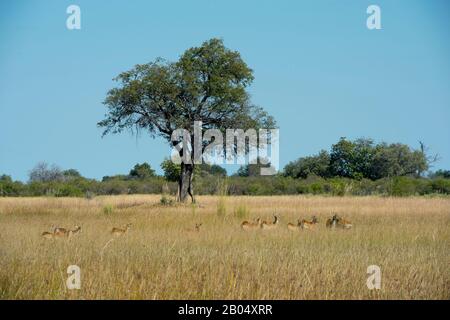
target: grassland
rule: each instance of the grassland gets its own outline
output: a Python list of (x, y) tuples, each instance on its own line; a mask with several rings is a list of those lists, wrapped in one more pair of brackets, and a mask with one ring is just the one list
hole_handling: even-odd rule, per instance
[[(0, 299), (450, 299), (450, 198), (321, 197), (317, 196), (237, 197), (220, 197), (206, 196), (198, 198), (199, 206), (161, 206), (159, 195), (98, 197), (90, 200), (78, 198), (0, 198)], [(239, 227), (242, 220), (256, 218), (271, 219), (274, 212), (282, 218), (277, 230), (245, 232)], [(52, 225), (70, 227), (81, 225), (83, 232), (70, 240), (46, 240), (39, 235), (44, 231), (49, 231)], [(310, 218), (314, 213), (321, 223), (316, 231), (291, 232), (286, 229), (287, 222), (294, 222), (301, 217)], [(325, 221), (334, 211), (354, 222), (354, 229), (329, 231), (325, 227)], [(74, 264), (81, 268), (81, 290), (69, 290), (65, 287), (67, 266)], [(380, 266), (382, 273), (382, 290), (368, 290), (366, 269), (373, 264)], [(114, 240), (102, 250), (111, 237), (109, 232), (113, 226), (123, 226), (128, 223), (134, 224), (127, 234)], [(196, 222), (204, 223), (198, 233), (185, 230), (194, 227)]]

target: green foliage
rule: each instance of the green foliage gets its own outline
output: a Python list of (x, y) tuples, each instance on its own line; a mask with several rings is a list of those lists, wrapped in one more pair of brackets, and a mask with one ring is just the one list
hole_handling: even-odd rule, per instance
[(196, 174), (198, 175), (198, 174), (202, 176), (210, 175), (222, 177), (226, 177), (227, 176), (227, 172), (225, 169), (218, 165), (212, 164), (214, 165), (211, 165), (204, 163), (202, 164), (196, 165), (196, 170), (197, 170)]
[(431, 174), (430, 177), (433, 178), (441, 178), (450, 179), (450, 170), (437, 170), (437, 171)]
[(382, 143), (376, 144), (370, 139), (358, 139), (354, 141), (350, 141), (342, 137), (336, 144), (332, 145), (330, 154), (326, 151), (322, 150), (318, 155), (300, 158), (286, 165), (283, 172), (284, 176), (306, 179), (310, 175), (315, 175), (325, 178), (335, 177), (348, 178), (356, 180), (367, 179), (375, 180), (389, 177), (404, 176), (414, 176), (418, 177), (429, 168), (430, 158), (425, 153), (424, 149), (418, 150), (413, 150), (408, 146), (400, 143), (390, 144)]
[[(245, 63), (238, 52), (226, 48), (221, 39), (210, 39), (198, 47), (193, 47), (185, 51), (177, 62), (168, 62), (160, 58), (150, 63), (137, 65), (132, 69), (118, 75), (115, 79), (119, 85), (109, 91), (104, 102), (108, 110), (104, 120), (99, 122), (98, 126), (104, 128), (103, 135), (110, 133), (118, 133), (124, 130), (147, 131), (151, 137), (160, 136), (172, 145), (180, 140), (172, 142), (172, 135), (175, 129), (184, 129), (192, 132), (194, 122), (201, 119), (205, 129), (216, 129), (224, 132), (229, 128), (254, 129), (275, 127), (275, 120), (262, 109), (251, 103), (247, 88), (253, 80), (252, 70)], [(165, 177), (170, 181), (176, 181), (180, 175), (166, 163), (164, 164)], [(191, 186), (192, 179), (180, 179), (180, 184), (190, 184), (180, 187), (180, 200), (184, 201), (187, 196), (186, 192)], [(191, 151), (195, 148), (192, 140)]]
[(295, 178), (301, 178), (306, 179), (310, 175), (314, 175), (322, 177), (328, 177), (329, 175), (330, 156), (326, 150), (321, 150), (318, 155), (300, 158), (298, 160), (288, 163), (285, 167), (283, 172), (284, 176), (289, 176)]
[(432, 190), (434, 193), (445, 194), (450, 194), (450, 179), (438, 178), (434, 180), (432, 180), (431, 185)]
[(22, 183), (17, 181), (13, 181), (11, 177), (7, 175), (1, 175), (0, 178), (0, 197), (3, 196), (17, 196), (21, 195), (24, 191), (26, 187)]
[(170, 159), (166, 159), (161, 163), (161, 167), (164, 173), (164, 177), (169, 181), (176, 182), (178, 181), (181, 173), (181, 169), (179, 165), (174, 164)]
[(237, 172), (236, 175), (240, 177), (251, 177), (260, 176), (261, 174), (261, 168), (269, 168), (270, 166), (270, 162), (265, 159), (260, 159), (258, 158), (256, 162), (258, 163), (254, 164), (247, 164), (240, 167)]
[[(290, 177), (276, 176), (242, 177), (236, 176), (225, 178), (209, 175), (196, 177), (196, 193), (200, 195), (219, 195), (221, 199), (218, 204), (218, 215), (226, 214), (226, 195), (269, 195), (324, 194), (340, 196), (347, 195), (380, 195), (401, 196), (435, 194), (441, 194), (446, 195), (450, 194), (450, 179), (440, 178), (418, 178), (405, 176), (401, 177), (385, 178), (376, 180), (364, 179), (358, 180), (336, 177), (327, 179), (312, 175), (305, 179), (295, 179)], [(114, 179), (101, 182), (82, 178), (61, 182), (30, 182), (26, 184), (15, 182), (8, 176), (0, 176), (0, 196), (27, 196), (86, 197), (87, 194), (96, 195), (135, 194), (161, 194), (161, 190), (167, 190), (171, 194), (175, 194), (177, 189), (177, 183), (167, 181), (161, 177), (156, 177), (143, 180), (126, 180)]]
[(155, 172), (148, 163), (145, 162), (141, 164), (136, 164), (129, 174), (130, 178), (139, 179), (143, 180), (146, 179), (156, 176)]
[(82, 177), (78, 170), (74, 169), (67, 169), (69, 170), (64, 170), (62, 173), (64, 177), (69, 178), (80, 178)]

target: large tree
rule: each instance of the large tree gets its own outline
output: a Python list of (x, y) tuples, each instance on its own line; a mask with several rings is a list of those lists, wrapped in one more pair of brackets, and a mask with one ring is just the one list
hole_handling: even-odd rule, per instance
[[(223, 132), (228, 128), (253, 129), (274, 127), (274, 120), (266, 112), (251, 103), (247, 89), (253, 80), (252, 70), (245, 63), (238, 52), (227, 49), (221, 39), (211, 39), (200, 46), (187, 49), (176, 62), (168, 62), (162, 59), (157, 59), (153, 62), (137, 65), (132, 69), (122, 73), (115, 79), (120, 84), (109, 91), (104, 103), (108, 109), (105, 119), (99, 122), (99, 126), (105, 129), (104, 134), (120, 132), (128, 128), (133, 132), (144, 130), (153, 137), (158, 136), (163, 138), (172, 146), (178, 145), (179, 141), (172, 141), (172, 132), (177, 129), (185, 129), (192, 133), (190, 150), (195, 149), (193, 133), (194, 121), (202, 121), (203, 130), (217, 129)], [(192, 179), (195, 165), (192, 160), (180, 164), (179, 191), (179, 200), (184, 202), (189, 195), (194, 202)], [(180, 150), (180, 157), (186, 151)], [(193, 151), (190, 158), (193, 160)]]

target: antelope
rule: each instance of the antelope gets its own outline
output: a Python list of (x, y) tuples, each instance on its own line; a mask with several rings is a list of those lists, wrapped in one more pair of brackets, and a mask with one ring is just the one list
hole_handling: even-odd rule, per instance
[(241, 228), (244, 230), (254, 230), (259, 228), (261, 223), (261, 219), (258, 217), (255, 222), (243, 221), (241, 224)]
[(332, 218), (327, 219), (326, 223), (326, 227), (329, 228), (335, 228), (337, 224), (337, 223), (340, 219), (337, 214), (334, 214)]
[(337, 220), (337, 224), (336, 226), (343, 229), (349, 229), (353, 227), (351, 226), (353, 226), (351, 222), (342, 218), (340, 218)]
[(128, 232), (128, 231), (132, 225), (131, 223), (130, 223), (126, 225), (124, 229), (120, 228), (113, 227), (111, 233), (112, 235), (116, 236), (120, 236)]
[(81, 227), (79, 226), (74, 226), (76, 227), (72, 230), (69, 230), (67, 234), (68, 238), (70, 238), (76, 234), (80, 232), (81, 232)]
[(313, 216), (311, 221), (308, 221), (304, 219), (301, 222), (301, 228), (304, 229), (314, 230), (315, 229), (315, 225), (319, 222), (318, 221), (316, 217), (317, 216)]
[(68, 235), (68, 230), (66, 228), (58, 227), (54, 227), (53, 225), (53, 233), (54, 237), (60, 237), (58, 238), (65, 237)]
[(278, 216), (274, 215), (274, 221), (272, 222), (263, 221), (261, 224), (261, 228), (266, 230), (271, 229), (272, 229), (276, 228), (279, 222)]
[(54, 234), (50, 232), (43, 232), (41, 236), (46, 239), (50, 240), (54, 238)]
[(301, 223), (300, 218), (297, 223), (297, 225), (296, 225), (292, 223), (288, 223), (287, 227), (288, 227), (289, 230), (294, 231), (299, 231), (300, 227), (301, 227)]

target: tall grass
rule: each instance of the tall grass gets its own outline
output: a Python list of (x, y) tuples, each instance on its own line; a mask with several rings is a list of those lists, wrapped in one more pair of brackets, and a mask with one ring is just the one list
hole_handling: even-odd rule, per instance
[[(450, 198), (321, 197), (317, 196), (227, 197), (226, 205), (232, 213), (225, 220), (217, 217), (217, 206), (220, 196), (197, 196), (198, 205), (160, 206), (160, 195), (146, 196), (130, 195), (124, 196), (97, 197), (91, 200), (80, 198), (0, 198), (0, 299), (450, 299), (449, 249), (450, 245)], [(242, 206), (250, 220), (259, 217), (270, 221), (275, 210), (282, 222), (276, 230), (248, 232), (241, 230), (242, 215), (237, 213)], [(40, 234), (53, 225), (65, 227), (82, 226), (83, 232), (69, 241), (62, 240), (56, 241), (41, 239)], [(289, 232), (285, 224), (316, 215), (321, 223), (315, 232)], [(354, 222), (353, 230), (327, 230), (323, 224), (333, 211)], [(382, 273), (382, 289), (370, 291), (366, 285), (368, 265), (380, 265)], [(65, 285), (67, 267), (74, 264), (81, 268), (81, 290), (68, 290)], [(122, 227), (128, 223), (134, 223), (129, 233), (112, 241), (102, 250), (111, 238), (109, 231), (113, 226)], [(185, 230), (203, 222), (200, 232), (189, 232)], [(114, 207), (114, 214), (105, 215), (102, 209), (107, 206)]]

